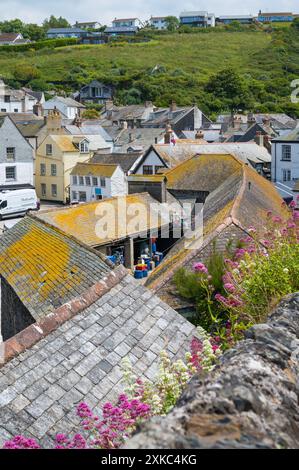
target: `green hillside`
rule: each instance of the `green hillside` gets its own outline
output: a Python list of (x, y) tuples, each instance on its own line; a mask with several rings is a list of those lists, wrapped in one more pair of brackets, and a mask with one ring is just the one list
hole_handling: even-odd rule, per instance
[(173, 98), (180, 106), (197, 102), (207, 112), (211, 114), (224, 110), (222, 101), (216, 96), (206, 92), (204, 87), (210, 76), (228, 67), (234, 68), (241, 76), (249, 90), (250, 98), (248, 105), (252, 110), (286, 112), (299, 115), (298, 105), (291, 104), (289, 96), (291, 92), (290, 83), (293, 79), (299, 78), (299, 32), (278, 31), (270, 33), (253, 31), (232, 32), (224, 31), (214, 31), (207, 34), (172, 34), (156, 37), (149, 42), (132, 44), (124, 42), (105, 45), (60, 47), (55, 49), (48, 48), (37, 51), (16, 52), (12, 50), (0, 52), (0, 74), (3, 78), (31, 84), (36, 87), (43, 85), (48, 88), (62, 88), (68, 91), (74, 90), (92, 79), (99, 79), (116, 86), (116, 100), (121, 103), (135, 103), (150, 99), (158, 105), (168, 105)]

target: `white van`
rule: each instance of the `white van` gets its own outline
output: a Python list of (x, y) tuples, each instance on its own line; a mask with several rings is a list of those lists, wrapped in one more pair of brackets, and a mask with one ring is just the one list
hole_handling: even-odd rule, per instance
[(21, 215), (25, 215), (28, 211), (33, 210), (38, 210), (40, 206), (40, 203), (37, 197), (36, 193), (34, 189), (19, 189), (21, 190), (0, 191), (0, 219), (7, 217)]

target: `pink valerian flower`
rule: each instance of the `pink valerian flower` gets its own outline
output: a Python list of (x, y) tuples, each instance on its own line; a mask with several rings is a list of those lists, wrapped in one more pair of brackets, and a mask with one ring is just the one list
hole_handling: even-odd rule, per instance
[(292, 200), (289, 205), (290, 208), (295, 208), (297, 205), (295, 201), (293, 200)]
[(282, 218), (278, 216), (274, 216), (272, 219), (272, 221), (276, 224), (281, 224), (282, 222)]
[(238, 259), (242, 258), (246, 253), (248, 251), (242, 248), (238, 249), (237, 249), (235, 253), (236, 258)]
[(193, 267), (194, 271), (198, 273), (208, 274), (208, 270), (206, 266), (202, 263), (195, 263)]
[(234, 293), (236, 291), (236, 287), (232, 284), (230, 283), (226, 283), (224, 284), (224, 288), (227, 292), (232, 293)]
[(3, 449), (40, 449), (40, 447), (38, 443), (33, 439), (29, 438), (27, 438), (21, 435), (17, 435), (12, 439), (8, 441), (6, 441), (3, 447)]

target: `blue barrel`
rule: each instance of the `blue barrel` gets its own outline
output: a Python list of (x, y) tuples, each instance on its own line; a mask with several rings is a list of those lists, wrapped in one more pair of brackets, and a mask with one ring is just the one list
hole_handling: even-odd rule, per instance
[(151, 268), (151, 260), (150, 259), (146, 259), (145, 261), (147, 266), (147, 269), (150, 270)]
[(136, 270), (135, 269), (134, 274), (135, 279), (142, 279), (144, 277), (143, 272), (145, 271), (140, 271)]

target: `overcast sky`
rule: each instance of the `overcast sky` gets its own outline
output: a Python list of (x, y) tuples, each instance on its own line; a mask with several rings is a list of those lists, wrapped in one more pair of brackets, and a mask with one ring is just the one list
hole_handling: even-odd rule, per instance
[(233, 14), (257, 14), (260, 8), (264, 11), (290, 11), (295, 13), (299, 13), (299, 9), (298, 0), (242, 0), (195, 0), (190, 0), (184, 1), (174, 0), (170, 1), (152, 0), (137, 0), (128, 2), (123, 0), (18, 0), (0, 0), (0, 21), (4, 19), (20, 18), (27, 22), (34, 22), (41, 23), (44, 18), (52, 14), (56, 16), (65, 16), (72, 24), (76, 21), (98, 21), (103, 24), (110, 24), (114, 17), (122, 18), (133, 17), (138, 17), (145, 20), (151, 16), (170, 15), (179, 15), (182, 10), (208, 10), (216, 15)]

